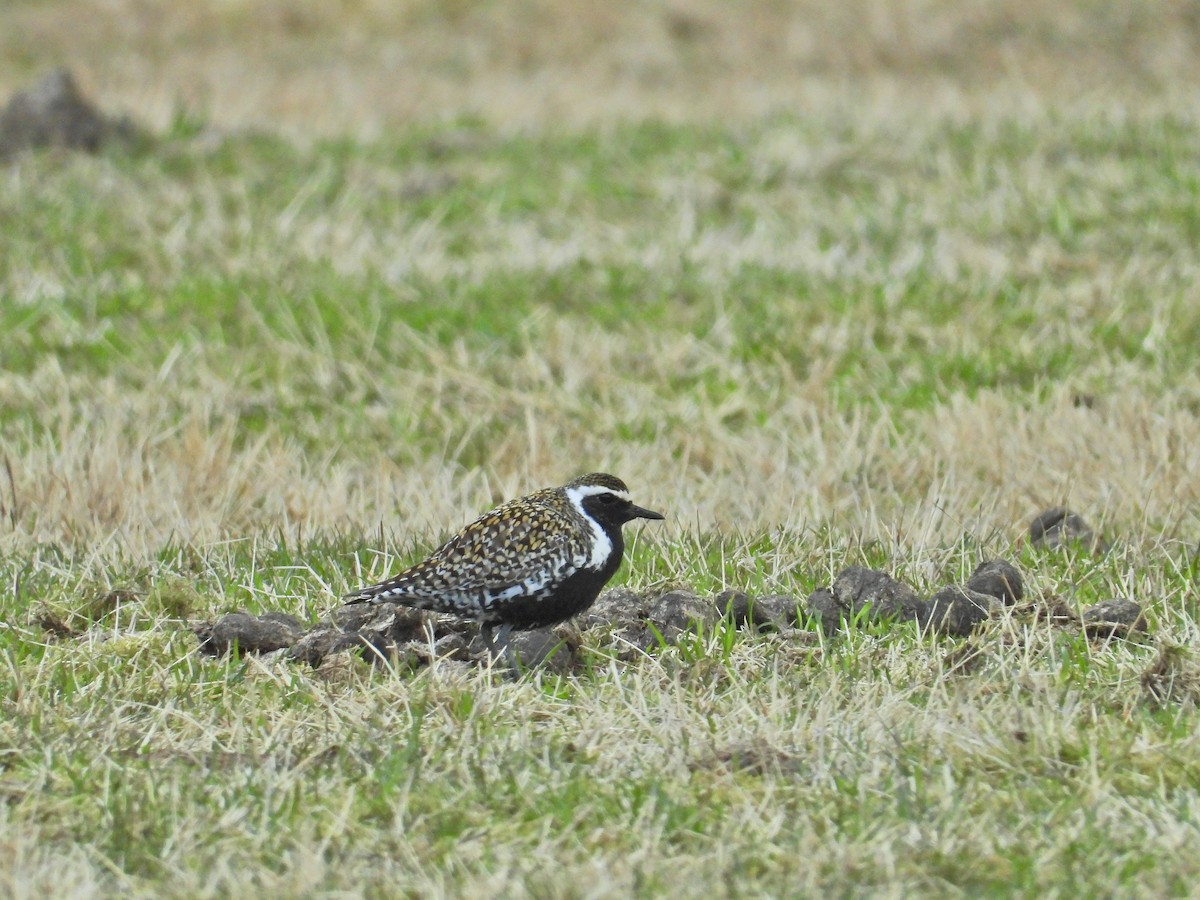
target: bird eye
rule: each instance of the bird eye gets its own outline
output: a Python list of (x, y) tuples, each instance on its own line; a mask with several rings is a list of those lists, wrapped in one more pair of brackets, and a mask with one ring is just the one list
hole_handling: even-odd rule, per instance
[(612, 505), (617, 502), (617, 497), (611, 493), (599, 494), (597, 499), (600, 504), (608, 506)]

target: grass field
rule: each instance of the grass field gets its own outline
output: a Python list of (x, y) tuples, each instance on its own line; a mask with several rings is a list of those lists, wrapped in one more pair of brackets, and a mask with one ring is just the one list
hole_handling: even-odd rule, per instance
[[(92, 29), (69, 31), (78, 2), (0, 6), (0, 83), (11, 88), (65, 56), (157, 130), (152, 141), (91, 156), (32, 153), (0, 169), (0, 896), (347, 896), (1190, 895), (1200, 876), (1200, 652), (1200, 365), (1200, 127), (1189, 46), (1200, 26), (1186, 4), (1068, 5), (860, 4), (865, 29), (816, 2), (803, 26), (772, 2), (734, 22), (717, 3), (587, 14), (599, 6), (374, 4), (247, 4), (105, 4)], [(1016, 562), (1037, 605), (1132, 597), (1148, 610), (1148, 637), (1100, 642), (1033, 616), (998, 617), (966, 642), (877, 625), (824, 640), (718, 629), (629, 662), (589, 631), (582, 674), (510, 677), (449, 662), (406, 674), (342, 654), (314, 670), (279, 659), (200, 657), (190, 626), (232, 610), (285, 611), (315, 622), (348, 590), (419, 558), (441, 538), (498, 501), (596, 469), (614, 472), (668, 521), (637, 528), (616, 585), (806, 595), (852, 563), (882, 567), (927, 594), (996, 556)], [(1028, 520), (1056, 503), (1076, 509), (1116, 544), (1107, 555), (1029, 548)], [(411, 93), (392, 92), (390, 46), (412, 67)], [(802, 39), (824, 27), (840, 38), (843, 56)], [(256, 39), (262, 76), (238, 93)]]

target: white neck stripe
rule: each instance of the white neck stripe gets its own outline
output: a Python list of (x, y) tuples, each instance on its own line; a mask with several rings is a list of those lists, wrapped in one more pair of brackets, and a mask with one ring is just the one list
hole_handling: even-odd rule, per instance
[(583, 508), (583, 501), (585, 497), (608, 493), (627, 499), (626, 493), (599, 486), (590, 485), (586, 486), (574, 486), (566, 489), (566, 495), (576, 510), (588, 524), (593, 536), (590, 554), (585, 558), (576, 560), (576, 564), (594, 569), (600, 569), (608, 559), (613, 550), (612, 542), (598, 522)]

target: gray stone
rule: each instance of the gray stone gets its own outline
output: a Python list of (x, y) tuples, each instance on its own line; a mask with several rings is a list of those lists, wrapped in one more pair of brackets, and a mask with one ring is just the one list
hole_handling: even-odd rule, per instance
[(1082, 613), (1082, 620), (1085, 633), (1092, 638), (1126, 638), (1136, 633), (1144, 633), (1148, 631), (1148, 623), (1143, 610), (1139, 604), (1131, 600), (1118, 598), (1102, 602), (1087, 609)]
[(736, 628), (741, 628), (752, 623), (752, 600), (745, 592), (734, 590), (726, 590), (718, 593), (715, 598), (716, 606), (723, 616), (728, 617)]
[(300, 638), (304, 631), (304, 626), (297, 618), (280, 613), (271, 613), (257, 617), (241, 611), (225, 615), (214, 624), (201, 625), (195, 629), (200, 645), (201, 652), (211, 655), (223, 655), (229, 653), (263, 653), (292, 647)]
[(674, 643), (683, 632), (693, 630), (698, 627), (708, 629), (721, 617), (715, 603), (710, 599), (706, 599), (687, 591), (677, 590), (664, 593), (652, 603), (647, 618), (650, 624), (654, 625), (669, 643)]
[(894, 620), (898, 621), (919, 620), (926, 613), (926, 602), (909, 586), (893, 578), (884, 572), (860, 566), (851, 566), (841, 572), (830, 588), (816, 590), (807, 600), (809, 610), (820, 619), (822, 629), (828, 634), (835, 632), (842, 623), (852, 621), (862, 612), (872, 621)]
[(620, 626), (643, 622), (648, 617), (650, 610), (650, 600), (624, 587), (609, 590), (602, 593), (588, 610), (579, 615), (576, 619), (578, 626), (582, 629), (604, 626)]
[(740, 591), (729, 590), (719, 593), (715, 598), (715, 606), (722, 615), (730, 618), (736, 628), (749, 628), (759, 631), (776, 631), (795, 626), (800, 602), (797, 598), (785, 595), (769, 595), (753, 598)]
[(830, 634), (834, 633), (839, 626), (845, 612), (828, 587), (822, 587), (812, 592), (807, 599), (806, 603), (810, 614), (816, 619), (825, 633)]
[(514, 653), (521, 665), (528, 668), (539, 668), (564, 672), (569, 671), (574, 662), (578, 647), (578, 640), (569, 638), (553, 630), (534, 630), (512, 634), (512, 645)]
[(356, 604), (346, 604), (336, 607), (328, 616), (329, 623), (338, 628), (349, 631), (357, 631), (374, 623), (386, 621), (390, 624), (397, 608), (394, 604), (379, 604), (360, 603)]
[(299, 639), (290, 649), (289, 656), (294, 661), (307, 664), (315, 668), (320, 666), (328, 656), (356, 647), (362, 646), (364, 640), (358, 632), (348, 632), (334, 627), (318, 626)]
[(1111, 549), (1111, 545), (1091, 528), (1079, 515), (1061, 507), (1056, 507), (1047, 510), (1035, 517), (1030, 525), (1030, 541), (1035, 546), (1041, 546), (1050, 549), (1063, 549), (1073, 545), (1081, 547), (1094, 554), (1105, 554)]
[(970, 590), (999, 599), (1006, 605), (1011, 606), (1020, 601), (1024, 595), (1023, 579), (1018, 569), (1012, 564), (1003, 560), (992, 560), (979, 565), (966, 583), (966, 587)]
[(943, 588), (931, 598), (922, 622), (936, 632), (964, 637), (1004, 606), (1003, 602), (995, 597), (972, 590), (966, 587), (954, 585)]
[(131, 140), (136, 130), (128, 120), (108, 118), (99, 112), (82, 96), (72, 75), (68, 70), (60, 68), (25, 90), (15, 93), (0, 113), (0, 159), (5, 159), (25, 150), (52, 146), (94, 152), (111, 139)]
[(913, 588), (895, 579), (887, 573), (858, 566), (846, 568), (835, 580), (831, 590), (838, 603), (852, 615), (856, 615), (863, 609), (869, 606), (871, 619), (897, 618), (901, 620), (916, 619), (924, 610), (925, 604)]
[(670, 591), (655, 598), (646, 597), (622, 587), (604, 592), (591, 607), (577, 618), (578, 626), (583, 630), (603, 627), (611, 629), (611, 640), (622, 645), (620, 653), (634, 653), (651, 649), (658, 644), (655, 629), (667, 643), (674, 643), (683, 632), (699, 626), (704, 627), (712, 626), (722, 615), (714, 598), (704, 598), (688, 591)]

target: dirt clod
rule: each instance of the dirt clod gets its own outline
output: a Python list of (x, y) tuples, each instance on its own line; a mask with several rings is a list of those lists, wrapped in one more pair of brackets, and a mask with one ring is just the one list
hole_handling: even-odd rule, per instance
[(200, 643), (200, 651), (213, 656), (229, 653), (265, 653), (292, 647), (304, 633), (304, 625), (297, 619), (282, 613), (270, 613), (257, 617), (244, 612), (235, 612), (225, 615), (214, 624), (198, 626), (195, 630)]
[[(513, 632), (508, 640), (520, 667), (524, 669), (535, 669), (558, 674), (566, 674), (574, 670), (579, 658), (580, 641), (578, 635), (565, 625), (553, 629), (522, 632)], [(487, 661), (488, 649), (481, 636), (477, 636), (469, 644), (469, 658), (473, 658), (482, 663)], [(491, 661), (494, 667), (508, 665), (503, 654)]]
[(602, 593), (591, 607), (577, 618), (577, 625), (583, 629), (600, 626), (618, 626), (634, 624), (645, 620), (650, 610), (650, 603), (649, 599), (626, 588), (615, 588)]
[(1062, 549), (1072, 546), (1079, 546), (1094, 554), (1105, 554), (1111, 549), (1111, 545), (1091, 528), (1081, 516), (1063, 507), (1054, 507), (1043, 512), (1034, 518), (1030, 525), (1030, 540), (1033, 545), (1054, 549)]
[(1148, 631), (1148, 623), (1142, 607), (1134, 601), (1119, 598), (1102, 602), (1083, 611), (1082, 618), (1085, 633), (1091, 638), (1127, 638), (1136, 633), (1144, 633)]
[(299, 639), (290, 649), (289, 657), (295, 661), (318, 668), (328, 656), (362, 645), (365, 641), (357, 631), (345, 631), (339, 628), (326, 626), (318, 626)]
[(650, 624), (654, 625), (668, 643), (674, 643), (681, 633), (698, 627), (710, 628), (721, 615), (714, 601), (687, 591), (677, 590), (664, 593), (652, 603), (647, 618)]
[(808, 606), (811, 613), (820, 619), (822, 629), (828, 634), (834, 633), (843, 622), (852, 620), (865, 610), (870, 620), (879, 621), (890, 619), (901, 621), (920, 619), (926, 613), (926, 602), (910, 587), (884, 572), (860, 566), (851, 566), (841, 572), (828, 589), (818, 589), (808, 599)]
[(96, 152), (107, 142), (115, 139), (129, 141), (137, 131), (129, 120), (111, 118), (98, 111), (81, 93), (71, 71), (60, 67), (33, 85), (12, 95), (8, 103), (0, 112), (0, 160), (7, 159), (25, 150), (50, 147)]
[(1003, 602), (993, 596), (975, 591), (963, 586), (953, 585), (941, 589), (931, 597), (923, 622), (937, 632), (962, 637), (970, 635), (975, 629), (1003, 606)]
[(1019, 570), (1012, 564), (1004, 560), (997, 559), (986, 562), (977, 567), (966, 583), (965, 588), (981, 594), (985, 594), (1000, 600), (1007, 606), (1011, 606), (1020, 601), (1024, 595), (1023, 579)]
[(796, 597), (785, 595), (769, 595), (753, 598), (740, 591), (729, 590), (719, 593), (715, 598), (716, 606), (721, 615), (729, 617), (736, 628), (749, 628), (756, 631), (777, 631), (795, 626), (800, 602)]

